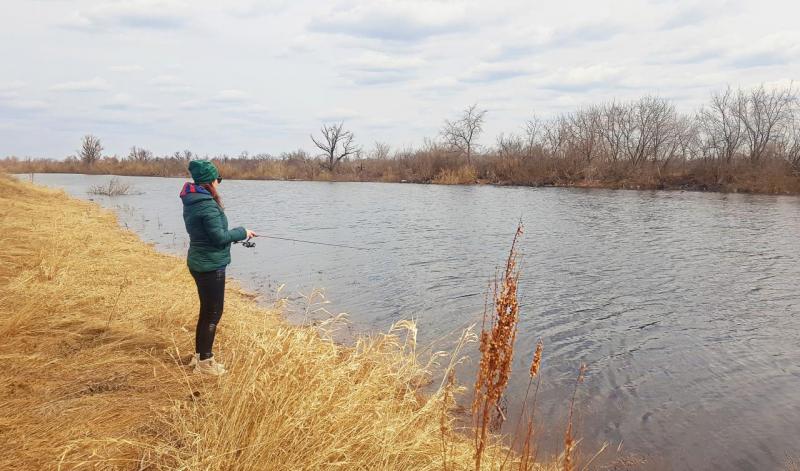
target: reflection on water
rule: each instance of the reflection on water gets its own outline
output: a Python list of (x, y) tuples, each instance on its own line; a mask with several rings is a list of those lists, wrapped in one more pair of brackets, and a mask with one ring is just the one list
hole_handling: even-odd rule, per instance
[[(520, 283), (521, 321), (509, 399), (512, 416), (527, 385), (527, 368), (539, 337), (544, 341), (543, 391), (539, 404), (543, 424), (562, 425), (569, 393), (580, 361), (591, 367), (580, 397), (579, 423), (586, 453), (604, 440), (669, 469), (759, 470), (780, 468), (787, 454), (800, 456), (800, 291), (797, 286), (800, 273), (800, 198), (696, 193), (405, 185), (401, 184), (227, 181), (221, 185), (230, 221), (271, 235), (372, 248), (364, 251), (262, 239), (253, 250), (235, 246), (230, 273), (246, 285), (267, 295), (284, 282), (288, 293), (308, 293), (313, 287), (325, 287), (331, 312), (348, 311), (355, 331), (384, 330), (399, 319), (416, 318), (422, 343), (433, 342), (479, 320), (488, 281), (505, 256), (520, 217), (527, 228), (520, 246), (524, 259)], [(178, 196), (181, 179), (124, 178), (142, 194), (111, 199), (91, 197), (103, 205), (119, 210), (121, 222), (167, 251), (184, 254), (187, 244)], [(38, 182), (60, 187), (84, 199), (89, 185), (105, 182), (109, 177), (73, 175), (35, 175)], [(548, 434), (559, 440), (564, 429)]]

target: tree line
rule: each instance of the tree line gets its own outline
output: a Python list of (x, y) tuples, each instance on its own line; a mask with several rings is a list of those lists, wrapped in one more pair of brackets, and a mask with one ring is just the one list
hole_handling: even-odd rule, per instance
[[(393, 148), (378, 141), (365, 150), (342, 122), (326, 124), (309, 138), (317, 153), (299, 150), (278, 155), (243, 153), (234, 157), (224, 155), (211, 157), (228, 178), (259, 179), (377, 181), (440, 183), (496, 183), (500, 184), (653, 188), (676, 188), (777, 193), (800, 193), (800, 99), (792, 86), (769, 88), (762, 85), (751, 89), (728, 88), (711, 94), (709, 101), (694, 112), (679, 112), (672, 100), (650, 95), (636, 100), (601, 103), (543, 119), (533, 115), (515, 131), (498, 135), (493, 144), (481, 144), (488, 112), (474, 104), (452, 119), (445, 119), (438, 135), (417, 148)], [(77, 154), (62, 161), (9, 158), (0, 161), (1, 167), (10, 172), (77, 172), (169, 176), (186, 175), (186, 161), (200, 157), (188, 150), (161, 157), (134, 145), (126, 157), (104, 156), (100, 139), (91, 135), (84, 136)]]

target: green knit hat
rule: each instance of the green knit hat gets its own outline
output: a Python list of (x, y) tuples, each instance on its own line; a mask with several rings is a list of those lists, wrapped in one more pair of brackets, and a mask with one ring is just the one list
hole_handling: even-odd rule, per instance
[(219, 177), (218, 170), (212, 162), (205, 160), (194, 160), (189, 163), (188, 169), (193, 179), (196, 184), (210, 183)]

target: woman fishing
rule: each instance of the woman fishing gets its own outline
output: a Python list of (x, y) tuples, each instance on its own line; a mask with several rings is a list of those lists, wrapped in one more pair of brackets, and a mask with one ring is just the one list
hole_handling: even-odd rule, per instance
[(252, 231), (239, 226), (228, 231), (228, 222), (218, 188), (222, 180), (217, 169), (211, 161), (195, 160), (189, 163), (189, 170), (194, 182), (185, 183), (180, 194), (183, 205), (183, 218), (190, 240), (187, 259), (188, 268), (196, 284), (200, 303), (200, 308), (195, 337), (195, 354), (190, 364), (195, 372), (218, 376), (226, 372), (223, 364), (216, 362), (212, 351), (216, 330), (223, 312), (226, 270), (227, 265), (231, 262), (230, 249), (231, 243), (258, 236)]

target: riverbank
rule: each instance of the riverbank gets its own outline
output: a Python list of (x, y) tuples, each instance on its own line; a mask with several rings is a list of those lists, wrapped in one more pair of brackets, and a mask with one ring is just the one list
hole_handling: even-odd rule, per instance
[(231, 285), (226, 292), (226, 310), (217, 351), (232, 372), (222, 379), (197, 377), (184, 364), (192, 351), (193, 325), (197, 306), (195, 288), (181, 258), (161, 254), (134, 234), (119, 228), (114, 215), (91, 203), (71, 199), (64, 194), (0, 176), (4, 189), (0, 197), (0, 295), (7, 312), (0, 324), (0, 353), (6, 366), (0, 372), (0, 426), (5, 443), (0, 448), (0, 469), (400, 469), (431, 470), (448, 469), (474, 469), (472, 442), (453, 428), (453, 415), (444, 409), (440, 392), (424, 399), (419, 390), (430, 376), (414, 349), (413, 336), (400, 329), (393, 334), (359, 338), (353, 347), (343, 347), (323, 338), (315, 328), (286, 325), (277, 309), (267, 310), (258, 306), (251, 295)]

